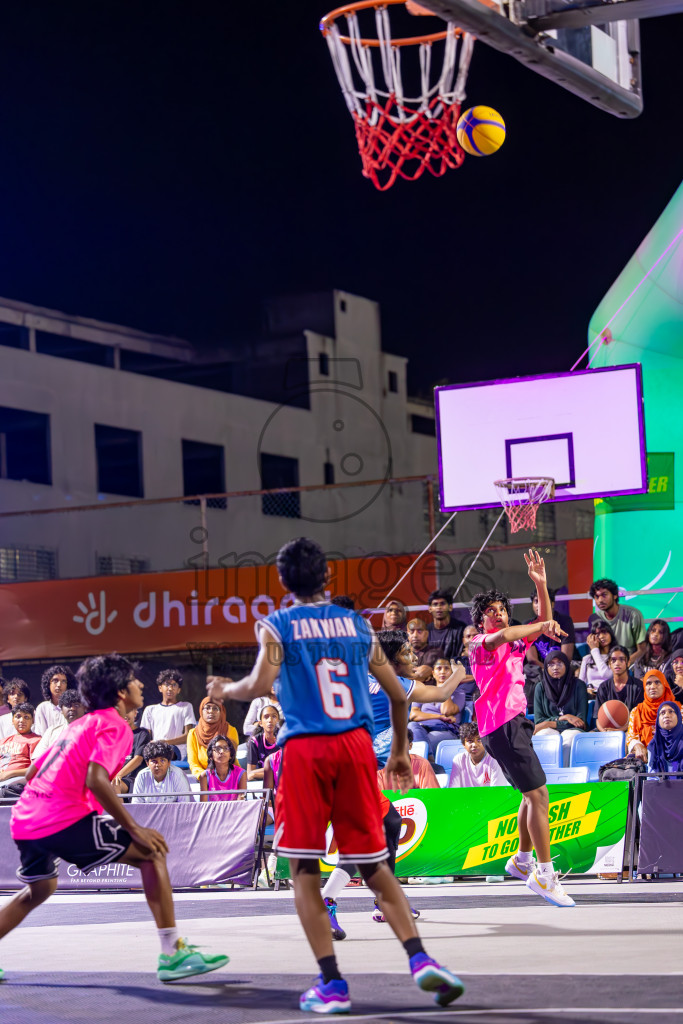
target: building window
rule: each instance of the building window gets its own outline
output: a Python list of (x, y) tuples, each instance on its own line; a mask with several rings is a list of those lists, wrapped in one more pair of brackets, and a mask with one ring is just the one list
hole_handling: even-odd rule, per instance
[(436, 436), (436, 426), (435, 419), (428, 417), (417, 415), (411, 415), (411, 428), (412, 432), (434, 437)]
[(341, 313), (346, 313), (347, 308), (347, 304), (345, 299), (341, 299), (339, 304), (340, 308)]
[[(295, 487), (299, 485), (299, 473), (298, 460), (290, 457), (267, 454), (262, 452), (260, 457), (262, 489), (269, 490), (278, 488)], [(287, 493), (262, 495), (262, 511), (264, 515), (292, 518), (300, 518), (301, 513), (300, 504), (300, 492), (296, 491)]]
[(398, 374), (394, 371), (388, 371), (388, 388), (389, 392), (396, 393), (398, 392)]
[(0, 406), (0, 478), (4, 479), (21, 480), (48, 485), (52, 484), (50, 448), (50, 417), (45, 414)]
[(0, 323), (0, 346), (29, 350), (29, 331), (27, 327), (8, 323)]
[(593, 509), (577, 509), (575, 515), (575, 532), (576, 538), (581, 538), (592, 537), (594, 532), (594, 522), (595, 518)]
[[(225, 463), (223, 446), (182, 439), (183, 478), (184, 495), (217, 494), (225, 491)], [(225, 509), (227, 505), (227, 498), (212, 498), (207, 503), (208, 507)], [(198, 502), (189, 502), (186, 504), (198, 504)]]
[(142, 462), (142, 434), (138, 431), (103, 425), (95, 423), (95, 438), (98, 480), (98, 492), (140, 498), (144, 497)]
[(40, 353), (110, 368), (114, 366), (114, 348), (110, 345), (104, 345), (75, 338), (68, 335), (59, 335), (41, 331), (36, 331), (36, 351)]
[(2, 546), (0, 550), (0, 582), (26, 582), (53, 579), (57, 577), (57, 554), (55, 550), (40, 547), (36, 548), (25, 546)]
[(323, 464), (324, 466), (324, 485), (333, 485), (335, 482), (335, 478), (334, 467), (333, 463), (327, 461)]
[(328, 354), (324, 352), (319, 352), (319, 371), (320, 375), (327, 376), (329, 375), (329, 358)]
[(122, 556), (96, 555), (96, 571), (97, 575), (114, 575), (135, 574), (144, 573), (149, 571), (149, 560), (135, 557)]
[(553, 505), (543, 504), (537, 510), (535, 533), (537, 542), (542, 543), (556, 540), (556, 522), (555, 509)]

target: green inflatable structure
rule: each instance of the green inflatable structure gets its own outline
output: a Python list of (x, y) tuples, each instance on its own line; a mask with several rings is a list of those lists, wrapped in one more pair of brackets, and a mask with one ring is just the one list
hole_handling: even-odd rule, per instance
[[(595, 501), (594, 578), (610, 577), (626, 590), (645, 590), (649, 593), (621, 600), (636, 605), (648, 620), (660, 616), (668, 619), (672, 630), (683, 626), (683, 593), (657, 593), (661, 589), (683, 587), (683, 411), (683, 184), (593, 314), (588, 330), (592, 368), (638, 363), (642, 364), (646, 444), (648, 456), (648, 493)], [(601, 449), (607, 457), (611, 447), (619, 445), (619, 409), (601, 409)]]

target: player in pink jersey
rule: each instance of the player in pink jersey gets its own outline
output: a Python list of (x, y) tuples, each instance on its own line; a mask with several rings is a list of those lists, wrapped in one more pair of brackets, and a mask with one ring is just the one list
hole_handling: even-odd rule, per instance
[(70, 728), (32, 764), (26, 775), (27, 784), (12, 813), (10, 831), (20, 853), (21, 865), (16, 876), (26, 885), (0, 911), (0, 939), (10, 932), (56, 890), (60, 858), (74, 864), (86, 873), (100, 865), (114, 862), (131, 865), (140, 869), (145, 896), (158, 928), (162, 950), (158, 965), (158, 980), (171, 981), (215, 970), (229, 962), (226, 956), (207, 957), (181, 939), (176, 926), (171, 885), (166, 864), (167, 843), (159, 832), (138, 825), (117, 796), (110, 782), (129, 755), (134, 737), (125, 715), (143, 705), (142, 686), (130, 662), (116, 654), (86, 660), (78, 671), (79, 693), (88, 712)]
[[(576, 904), (565, 892), (553, 867), (550, 853), (549, 800), (545, 774), (532, 745), (533, 725), (526, 717), (523, 666), (526, 651), (539, 636), (546, 635), (558, 639), (567, 635), (552, 618), (544, 561), (532, 548), (525, 557), (529, 576), (536, 585), (539, 605), (539, 619), (529, 625), (509, 626), (510, 606), (507, 596), (495, 590), (475, 595), (472, 604), (472, 620), (478, 634), (470, 640), (469, 652), (471, 669), (481, 695), (474, 704), (481, 740), (486, 750), (500, 765), (506, 777), (523, 794), (518, 817), (519, 851), (507, 861), (506, 870), (515, 877), (525, 881), (528, 888), (556, 906), (569, 907)], [(538, 863), (532, 859), (535, 848)]]

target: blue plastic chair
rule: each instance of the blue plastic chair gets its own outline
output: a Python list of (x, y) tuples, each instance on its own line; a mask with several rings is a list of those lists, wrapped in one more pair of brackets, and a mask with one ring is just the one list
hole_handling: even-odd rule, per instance
[(559, 733), (553, 729), (546, 729), (534, 736), (532, 741), (533, 747), (544, 769), (556, 767), (562, 767), (562, 742)]
[(467, 706), (462, 709), (461, 715), (461, 724), (467, 723), (472, 720), (472, 710), (471, 706)]
[(585, 765), (578, 767), (545, 768), (547, 783), (552, 784), (583, 783), (589, 782), (589, 768)]
[(411, 748), (411, 753), (424, 758), (428, 758), (428, 743), (425, 741), (413, 741)]
[(444, 740), (439, 743), (436, 750), (435, 759), (435, 763), (443, 767), (446, 773), (450, 773), (453, 761), (455, 757), (460, 751), (464, 749), (462, 742), (457, 738), (452, 740)]
[(599, 777), (599, 768), (610, 761), (623, 757), (625, 753), (625, 732), (615, 730), (606, 732), (596, 732), (576, 735), (570, 753), (570, 767), (585, 766), (589, 769), (589, 781), (597, 781)]
[(588, 700), (587, 719), (586, 725), (588, 729), (592, 728), (595, 717), (595, 709), (596, 699)]

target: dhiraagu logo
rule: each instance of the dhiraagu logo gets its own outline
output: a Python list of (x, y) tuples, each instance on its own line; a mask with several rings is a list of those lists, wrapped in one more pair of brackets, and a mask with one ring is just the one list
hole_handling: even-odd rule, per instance
[[(549, 809), (550, 833), (551, 845), (592, 834), (596, 830), (601, 811), (597, 810), (587, 813), (591, 792), (587, 791), (570, 798), (551, 803)], [(473, 867), (510, 856), (517, 851), (519, 843), (516, 813), (488, 821), (487, 826), (487, 842), (470, 848), (463, 864), (464, 869)]]

